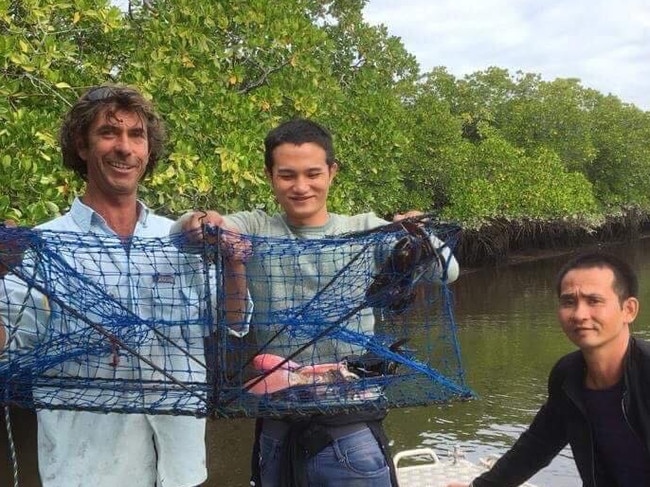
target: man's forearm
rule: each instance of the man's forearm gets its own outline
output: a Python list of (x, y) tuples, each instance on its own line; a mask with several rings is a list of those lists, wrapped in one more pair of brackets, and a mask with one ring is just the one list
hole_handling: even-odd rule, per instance
[(242, 324), (247, 320), (245, 314), (248, 307), (248, 296), (246, 282), (245, 265), (241, 263), (226, 260), (224, 268), (224, 287), (226, 323), (229, 325)]
[(6, 346), (6, 334), (5, 327), (4, 323), (0, 320), (0, 355), (2, 354)]

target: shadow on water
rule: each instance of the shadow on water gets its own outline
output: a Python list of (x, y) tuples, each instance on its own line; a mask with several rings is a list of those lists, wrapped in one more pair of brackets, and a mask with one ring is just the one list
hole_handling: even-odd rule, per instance
[[(467, 381), (480, 398), (471, 402), (392, 410), (385, 422), (394, 453), (406, 449), (429, 446), (443, 454), (458, 445), (469, 459), (475, 461), (482, 457), (503, 454), (529, 423), (545, 397), (547, 375), (555, 361), (573, 348), (561, 332), (556, 322), (553, 286), (555, 274), (569, 256), (562, 256), (502, 267), (481, 269), (464, 275), (453, 285), (456, 319)], [(225, 420), (209, 420), (207, 437), (209, 472), (207, 486), (234, 487), (248, 485), (253, 419)], [(638, 271), (641, 285), (641, 313), (634, 330), (637, 336), (649, 339), (650, 304), (644, 309), (644, 303), (650, 303), (650, 238), (608, 249), (630, 260)], [(11, 416), (18, 449), (22, 487), (38, 487), (35, 446), (36, 440), (34, 413), (16, 410)], [(569, 451), (565, 450), (548, 467), (533, 477), (532, 482), (542, 487), (572, 487), (580, 483)], [(3, 419), (0, 423), (0, 485), (13, 485), (8, 473), (6, 432)]]

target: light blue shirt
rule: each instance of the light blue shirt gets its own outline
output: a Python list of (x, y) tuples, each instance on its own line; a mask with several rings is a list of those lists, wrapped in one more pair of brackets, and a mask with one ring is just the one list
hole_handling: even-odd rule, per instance
[[(44, 290), (29, 289), (18, 275), (8, 274), (0, 285), (1, 318), (8, 328), (8, 348), (0, 358), (31, 366), (33, 358), (40, 381), (34, 389), (34, 403), (45, 408), (55, 405), (125, 409), (138, 407), (199, 412), (206, 404), (203, 337), (212, 330), (215, 289), (206, 288), (205, 275), (213, 276), (199, 257), (183, 254), (167, 239), (172, 220), (155, 215), (141, 203), (133, 239), (123, 242), (97, 213), (76, 198), (69, 212), (37, 228), (42, 238), (43, 252), (27, 255), (21, 269)], [(39, 474), (44, 487), (139, 485), (181, 486), (201, 484), (207, 477), (205, 447), (205, 420), (189, 416), (123, 414), (43, 409), (38, 411)], [(112, 388), (111, 384), (130, 384), (130, 389)], [(173, 381), (183, 383), (193, 394)]]
[[(70, 272), (65, 274), (52, 262), (41, 262), (38, 257), (28, 256), (25, 273), (34, 273), (37, 283), (43, 287), (49, 297), (34, 289), (29, 290), (17, 276), (9, 275), (5, 280), (7, 310), (3, 309), (3, 322), (7, 323), (9, 332), (9, 353), (31, 353), (52, 356), (52, 366), (45, 373), (52, 376), (161, 381), (205, 382), (203, 339), (210, 331), (211, 323), (205, 293), (204, 265), (199, 257), (181, 253), (169, 242), (168, 235), (173, 220), (155, 215), (141, 203), (133, 239), (124, 243), (109, 227), (98, 213), (76, 199), (68, 213), (36, 228), (42, 233), (45, 246), (53, 250)], [(92, 394), (103, 395), (102, 407), (124, 406), (133, 401), (160, 401), (160, 397), (149, 397), (144, 392), (133, 392), (126, 396), (111, 391), (112, 398), (89, 384), (83, 399), (92, 402)], [(77, 400), (78, 391), (59, 391), (47, 399), (49, 404)], [(81, 312), (83, 319), (70, 313), (70, 309)], [(168, 394), (166, 400), (173, 402), (179, 398)]]

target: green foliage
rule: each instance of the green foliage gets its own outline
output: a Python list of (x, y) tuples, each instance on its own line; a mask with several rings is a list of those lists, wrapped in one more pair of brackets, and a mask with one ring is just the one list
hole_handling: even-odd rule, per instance
[(277, 209), (263, 172), (262, 138), (276, 123), (294, 116), (312, 117), (328, 126), (334, 134), (341, 169), (331, 193), (330, 210), (340, 212), (374, 211), (385, 216), (412, 208), (433, 212), (471, 226), (492, 218), (522, 219), (595, 218), (633, 206), (650, 212), (650, 115), (615, 98), (584, 88), (574, 79), (543, 81), (539, 75), (518, 73), (514, 76), (497, 66), (458, 80), (441, 67), (423, 75), (414, 57), (382, 26), (369, 26), (361, 16), (366, 0), (246, 0), (218, 1), (170, 0), (132, 1), (126, 13), (110, 5), (109, 0), (0, 0), (0, 175), (5, 189), (0, 196), (0, 216), (33, 225), (65, 211), (84, 185), (62, 167), (56, 136), (62, 115), (85, 88), (108, 81), (134, 84), (155, 101), (167, 124), (170, 137), (167, 155), (154, 175), (142, 186), (141, 195), (156, 210), (173, 216), (193, 207), (213, 208), (226, 212), (255, 207)]
[(431, 79), (418, 85), (418, 90), (408, 107), (407, 125), (411, 140), (410, 146), (405, 152), (402, 169), (404, 176), (407, 199), (413, 208), (426, 208), (438, 212), (442, 211), (449, 203), (453, 175), (456, 169), (463, 164), (464, 151), (463, 147), (466, 143), (462, 136), (462, 122), (451, 113), (448, 103), (436, 94), (436, 88)]
[(633, 106), (624, 104), (615, 97), (598, 95), (595, 100), (591, 115), (594, 128), (593, 135), (596, 154), (586, 170), (586, 174), (595, 186), (602, 201), (608, 208), (614, 209), (633, 206), (638, 207), (646, 211), (650, 210), (650, 147), (647, 143), (650, 139), (650, 113), (644, 112)]
[(56, 141), (61, 115), (78, 95), (70, 86), (84, 87), (96, 80), (104, 80), (110, 69), (112, 53), (102, 47), (115, 45), (115, 39), (112, 35), (122, 24), (120, 10), (108, 7), (108, 2), (73, 2), (1, 1), (0, 7), (0, 144), (2, 148), (0, 174), (5, 189), (0, 200), (0, 215), (28, 224), (40, 222), (66, 209), (80, 185), (71, 175), (62, 169)]
[(599, 208), (591, 190), (591, 185), (582, 174), (568, 172), (556, 154), (547, 150), (541, 150), (534, 156), (527, 156), (522, 149), (517, 149), (486, 125), (481, 132), (482, 141), (475, 145), (467, 144), (465, 148), (467, 154), (452, 171), (452, 179), (449, 183), (449, 205), (446, 211), (447, 215), (475, 225), (484, 220), (499, 217), (509, 219), (548, 219), (574, 215), (594, 215)]
[(546, 148), (555, 151), (568, 169), (583, 171), (596, 154), (592, 143), (591, 118), (587, 109), (590, 92), (581, 87), (576, 79), (558, 79), (551, 82), (539, 81), (532, 85), (528, 85), (524, 96), (517, 96), (509, 103), (501, 121), (502, 132), (507, 139), (530, 152), (534, 152), (540, 148)]

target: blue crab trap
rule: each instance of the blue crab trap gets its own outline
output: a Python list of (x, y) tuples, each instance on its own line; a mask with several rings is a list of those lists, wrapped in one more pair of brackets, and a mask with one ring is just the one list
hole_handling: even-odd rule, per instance
[[(451, 290), (445, 281), (450, 252), (459, 232), (456, 227), (427, 220), (392, 224), (366, 232), (319, 239), (271, 238), (230, 234), (221, 230), (193, 246), (185, 244), (187, 238), (133, 238), (126, 242), (111, 237), (21, 228), (0, 228), (0, 264), (12, 270), (0, 283), (0, 317), (6, 326), (7, 343), (0, 355), (0, 403), (28, 408), (231, 417), (269, 417), (322, 414), (427, 404), (472, 398), (472, 393), (465, 383), (453, 318)], [(232, 241), (246, 244), (245, 275), (233, 275), (225, 263)], [(224, 311), (232, 299), (227, 282), (244, 282), (249, 295), (240, 314), (230, 315)], [(21, 261), (6, 248), (25, 251)]]

